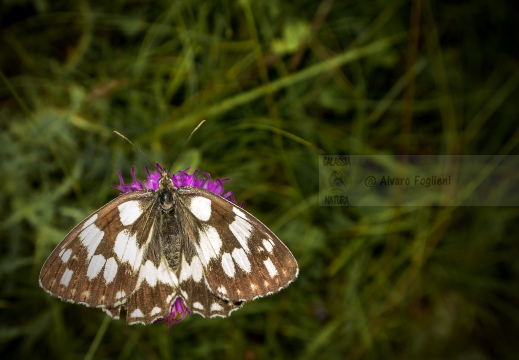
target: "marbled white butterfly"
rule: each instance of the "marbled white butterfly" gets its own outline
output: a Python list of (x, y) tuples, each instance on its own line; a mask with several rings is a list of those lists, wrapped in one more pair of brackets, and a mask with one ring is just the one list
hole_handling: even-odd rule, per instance
[(225, 317), (248, 301), (277, 292), (293, 281), (298, 276), (298, 265), (292, 254), (273, 232), (252, 215), (232, 202), (202, 187), (187, 186), (159, 166), (155, 185), (122, 194), (92, 214), (75, 227), (52, 252), (42, 268), (39, 280), (40, 286), (50, 294), (66, 301), (102, 309), (114, 319), (119, 319), (121, 308), (126, 308), (127, 324), (149, 324), (162, 319), (168, 319), (170, 324), (180, 320), (175, 318), (181, 312), (182, 318), (188, 313), (194, 312), (206, 317)]

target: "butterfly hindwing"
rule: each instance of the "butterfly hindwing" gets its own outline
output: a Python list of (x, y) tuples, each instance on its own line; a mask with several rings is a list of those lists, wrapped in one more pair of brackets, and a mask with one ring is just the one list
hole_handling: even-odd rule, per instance
[(103, 311), (113, 319), (117, 321), (120, 317), (121, 306), (119, 306), (115, 308), (106, 308), (108, 307), (102, 308)]
[(209, 290), (203, 277), (198, 281), (195, 281), (199, 279), (195, 277), (190, 277), (182, 282), (182, 286), (181, 295), (187, 308), (193, 312), (201, 315), (206, 318), (217, 317), (226, 317), (230, 315), (230, 313), (240, 308), (242, 304), (241, 302), (234, 303), (234, 302), (225, 300), (215, 295)]
[[(250, 300), (276, 292), (285, 287), (297, 277), (298, 271), (297, 263), (290, 251), (267, 227), (245, 210), (226, 200), (204, 189), (187, 187), (178, 189), (180, 202), (177, 207), (181, 218), (197, 255), (203, 271), (203, 275), (209, 290), (214, 294), (222, 299), (237, 303)], [(184, 280), (181, 275), (180, 281)]]

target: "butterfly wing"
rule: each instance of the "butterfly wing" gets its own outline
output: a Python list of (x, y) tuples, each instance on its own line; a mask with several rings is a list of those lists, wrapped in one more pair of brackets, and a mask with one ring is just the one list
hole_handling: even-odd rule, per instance
[(154, 228), (155, 219), (153, 215), (157, 212), (156, 196), (153, 192), (137, 191), (120, 196), (92, 214), (75, 227), (54, 250), (45, 263), (40, 274), (40, 286), (50, 294), (68, 302), (103, 308), (107, 314), (115, 318), (119, 317), (121, 305), (126, 304), (128, 315), (128, 321), (148, 323), (169, 313), (169, 306), (162, 303), (154, 304), (153, 300), (172, 298), (176, 287), (176, 276), (165, 267), (160, 254), (150, 246), (156, 232)]
[[(248, 212), (223, 198), (203, 189), (190, 187), (185, 187), (178, 190), (178, 200), (177, 208), (191, 244), (184, 247), (193, 247), (195, 255), (194, 261), (197, 272), (193, 271), (193, 260), (182, 264), (179, 279), (181, 286), (192, 279), (203, 277), (208, 290), (218, 298), (236, 304), (274, 293), (285, 287), (298, 276), (298, 265), (290, 251), (277, 237), (274, 233)], [(196, 273), (198, 277), (191, 276)]]

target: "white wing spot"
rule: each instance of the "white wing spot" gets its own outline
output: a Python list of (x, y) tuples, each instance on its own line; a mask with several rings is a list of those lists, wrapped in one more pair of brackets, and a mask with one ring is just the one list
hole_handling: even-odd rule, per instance
[(263, 245), (266, 250), (270, 253), (272, 253), (273, 247), (271, 243), (267, 239), (263, 239)]
[(195, 282), (199, 282), (202, 278), (203, 274), (203, 270), (202, 265), (198, 256), (194, 256), (191, 263), (191, 270), (193, 279)]
[(63, 274), (61, 280), (60, 279), (60, 284), (67, 286), (68, 286), (72, 277), (73, 273), (73, 271), (67, 268)]
[(158, 314), (161, 312), (161, 308), (157, 307), (154, 307), (150, 313), (151, 316)]
[(251, 265), (248, 258), (246, 254), (242, 248), (235, 248), (232, 253), (232, 256), (237, 265), (243, 270), (248, 273), (251, 271)]
[(141, 272), (144, 272), (143, 276), (144, 278), (151, 287), (154, 287), (156, 284), (158, 279), (157, 278), (157, 269), (154, 265), (149, 259), (142, 267), (141, 265)]
[(126, 295), (125, 291), (121, 290), (122, 291), (118, 291), (115, 296), (116, 299), (120, 299), (126, 296)]
[(84, 299), (88, 299), (90, 296), (90, 291), (86, 290), (88, 291), (84, 291), (82, 295)]
[[(252, 225), (245, 220), (237, 216), (234, 221), (229, 225), (230, 230), (236, 238), (242, 247), (246, 252), (249, 252), (248, 243), (249, 238), (251, 235)], [(232, 209), (235, 210), (235, 208)]]
[(96, 214), (95, 214), (83, 224), (83, 230), (90, 226), (92, 224), (97, 220), (98, 216), (97, 212)]
[(201, 197), (193, 197), (190, 204), (190, 209), (191, 211), (199, 220), (204, 221), (208, 221), (211, 216), (211, 202), (209, 199)]
[(139, 202), (135, 200), (125, 202), (118, 206), (120, 219), (121, 223), (126, 226), (133, 224), (141, 215), (143, 211), (140, 206)]
[[(195, 282), (199, 282), (202, 278), (203, 274), (203, 270), (201, 262), (198, 256), (194, 256), (192, 259), (191, 264), (188, 264), (184, 255), (182, 259), (180, 279), (178, 279), (182, 282), (192, 277)], [(187, 295), (183, 297), (187, 300)], [(181, 294), (184, 295), (184, 293)]]
[(235, 273), (235, 268), (233, 260), (230, 254), (225, 252), (222, 256), (222, 267), (227, 276), (232, 277), (230, 278), (234, 277)]
[(187, 280), (192, 277), (191, 269), (185, 258), (185, 256), (183, 253), (182, 258), (181, 267), (181, 271), (179, 279), (179, 281), (183, 282), (183, 281)]
[(204, 309), (203, 305), (199, 302), (195, 302), (194, 304), (193, 302), (193, 306), (195, 309), (202, 310)]
[(238, 216), (243, 218), (247, 218), (247, 217), (244, 212), (237, 207), (235, 206), (233, 206), (233, 212)]
[(168, 268), (162, 260), (158, 268), (155, 266), (151, 260), (147, 260), (145, 264), (141, 266), (140, 271), (139, 278), (139, 282), (144, 279), (152, 287), (154, 287), (158, 281), (174, 286), (178, 285), (178, 281), (175, 275), (168, 270)]
[(255, 291), (257, 286), (256, 284), (252, 283), (250, 283), (250, 286), (251, 290)]
[(117, 273), (118, 269), (118, 265), (114, 257), (110, 257), (106, 262), (105, 268), (104, 271), (104, 277), (107, 284), (111, 283), (114, 279)]
[(199, 243), (202, 254), (206, 264), (212, 259), (216, 258), (220, 255), (220, 251), (222, 246), (222, 241), (217, 231), (214, 227), (210, 226), (203, 227), (199, 231)]
[(172, 298), (174, 295), (175, 294), (171, 294), (167, 296), (166, 301), (168, 304), (171, 302)]
[(217, 303), (213, 303), (211, 306), (210, 311), (220, 311), (224, 309)]
[(227, 291), (225, 287), (221, 286), (220, 285), (217, 289), (218, 292), (224, 294), (224, 295), (227, 294)]
[(142, 317), (144, 316), (141, 310), (137, 308), (137, 309), (134, 310), (130, 315), (130, 317)]
[(60, 253), (61, 258), (64, 263), (68, 262), (68, 261), (70, 258), (72, 252), (71, 249), (67, 249), (67, 250), (63, 252), (63, 250), (61, 254)]
[(97, 218), (97, 214), (84, 224), (83, 229), (79, 235), (80, 240), (85, 247), (87, 248), (88, 252), (87, 259), (91, 259), (104, 236), (104, 232), (102, 231), (94, 224), (90, 220)]
[(98, 275), (104, 267), (106, 260), (103, 255), (94, 255), (90, 261), (87, 271), (87, 277), (91, 280), (98, 276)]
[(277, 275), (278, 275), (278, 273), (277, 269), (272, 262), (270, 258), (268, 258), (268, 259), (264, 261), (265, 266), (271, 278), (272, 276), (272, 278)]
[(132, 267), (135, 271), (141, 264), (143, 254), (141, 249), (137, 246), (136, 233), (132, 236), (129, 235), (129, 231), (123, 229), (117, 236), (115, 241), (114, 250), (118, 258), (122, 262), (128, 262)]

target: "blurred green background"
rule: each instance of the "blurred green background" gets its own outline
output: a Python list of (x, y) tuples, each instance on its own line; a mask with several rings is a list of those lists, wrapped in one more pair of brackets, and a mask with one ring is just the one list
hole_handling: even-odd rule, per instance
[[(105, 359), (229, 358), (234, 359), (298, 358), (305, 359), (515, 359), (519, 351), (519, 241), (519, 207), (319, 207), (318, 154), (518, 154), (519, 47), (517, 7), (510, 1), (308, 1), (223, 1), (95, 1), (3, 0), (0, 6), (0, 173), (2, 179), (0, 229), (0, 350), (2, 358)], [(172, 327), (170, 334), (165, 323), (126, 327), (124, 320), (112, 321), (101, 311), (59, 301), (38, 288), (38, 273), (47, 256), (73, 226), (117, 195), (118, 169), (129, 181), (132, 164), (143, 179), (146, 161), (126, 142), (112, 133), (117, 129), (126, 135), (154, 161), (170, 166), (193, 128), (206, 118), (174, 168), (192, 166), (220, 177), (232, 177), (226, 187), (286, 243), (300, 263), (300, 278), (282, 292), (250, 303), (227, 319), (205, 319), (195, 315)], [(518, 191), (513, 187), (499, 191)]]

